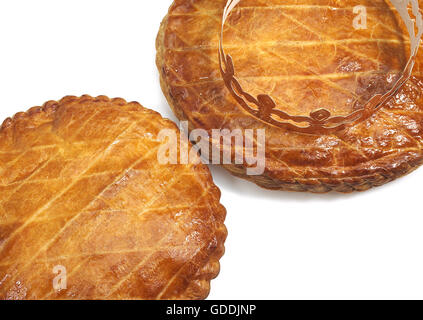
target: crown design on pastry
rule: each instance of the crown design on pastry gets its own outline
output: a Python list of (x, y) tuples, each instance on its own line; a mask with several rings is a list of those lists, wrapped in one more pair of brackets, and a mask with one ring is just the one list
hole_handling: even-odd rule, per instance
[(398, 12), (401, 18), (405, 24), (410, 37), (410, 57), (404, 69), (400, 74), (398, 79), (392, 87), (385, 94), (376, 94), (361, 107), (349, 114), (341, 116), (333, 116), (331, 112), (325, 108), (320, 108), (311, 112), (308, 116), (294, 116), (277, 108), (277, 104), (269, 94), (260, 94), (255, 97), (243, 89), (235, 74), (235, 69), (233, 58), (225, 52), (224, 45), (224, 27), (231, 13), (242, 0), (229, 0), (224, 8), (221, 27), (219, 43), (219, 66), (225, 85), (239, 105), (247, 112), (257, 118), (265, 122), (274, 126), (288, 129), (302, 133), (315, 134), (331, 133), (335, 131), (344, 129), (346, 125), (360, 122), (366, 119), (379, 109), (397, 93), (411, 77), (419, 47), (423, 33), (423, 19), (419, 9), (419, 5), (417, 0), (391, 0), (391, 2)]

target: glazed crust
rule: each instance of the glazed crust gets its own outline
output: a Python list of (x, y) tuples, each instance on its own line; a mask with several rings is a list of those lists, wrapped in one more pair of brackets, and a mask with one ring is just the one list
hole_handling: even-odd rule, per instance
[[(162, 23), (157, 40), (157, 65), (159, 69), (162, 89), (172, 109), (179, 119), (188, 121), (191, 129), (266, 129), (266, 169), (262, 176), (247, 176), (246, 171), (247, 165), (224, 165), (226, 169), (235, 175), (249, 180), (264, 188), (294, 191), (326, 192), (331, 191), (345, 192), (362, 191), (387, 183), (412, 171), (423, 163), (422, 141), (423, 125), (423, 54), (420, 50), (412, 78), (393, 99), (365, 121), (352, 124), (335, 133), (314, 135), (303, 134), (272, 126), (246, 113), (235, 101), (223, 83), (218, 64), (218, 39), (221, 17), (226, 0), (175, 0)], [(306, 115), (317, 107), (334, 105), (334, 114), (345, 115), (352, 111), (352, 106), (344, 102), (336, 106), (336, 101), (348, 102), (349, 96), (362, 92), (370, 82), (381, 84), (384, 79), (375, 77), (365, 78), (375, 67), (375, 63), (392, 72), (398, 72), (406, 61), (408, 46), (394, 11), (383, 0), (369, 2), (369, 31), (364, 31), (350, 44), (343, 44), (352, 35), (338, 34), (339, 27), (326, 23), (324, 29), (318, 27), (322, 12), (329, 15), (334, 7), (351, 8), (364, 1), (306, 0), (281, 1), (245, 0), (240, 3), (241, 9), (236, 9), (225, 33), (226, 50), (234, 57), (234, 64), (241, 83), (250, 94), (270, 93), (291, 114)], [(358, 82), (353, 76), (348, 80), (349, 67), (358, 65), (363, 75)], [(286, 19), (297, 25), (295, 31), (280, 33), (287, 28)], [(297, 42), (305, 46), (301, 54), (290, 52)], [(245, 27), (252, 21), (255, 28), (236, 30), (237, 23)], [(336, 24), (343, 23), (344, 11), (334, 20)], [(310, 45), (316, 35), (322, 35), (324, 40)], [(334, 42), (342, 44), (336, 48), (330, 47)], [(315, 56), (319, 57), (319, 63), (313, 64)], [(282, 38), (280, 42), (275, 41), (275, 35)], [(350, 92), (344, 93), (343, 88), (349, 88)]]
[[(52, 101), (6, 120), (0, 128), (0, 299), (204, 299), (209, 295), (210, 281), (219, 274), (219, 260), (224, 252), (224, 243), (227, 234), (224, 222), (226, 211), (220, 203), (220, 191), (214, 184), (208, 168), (194, 159), (191, 164), (161, 165), (157, 159), (157, 150), (165, 143), (157, 138), (161, 129), (169, 129), (180, 135), (175, 124), (135, 102), (128, 103), (123, 99), (83, 96), (64, 98), (58, 102)], [(55, 292), (53, 285), (55, 265), (66, 267), (67, 289)]]

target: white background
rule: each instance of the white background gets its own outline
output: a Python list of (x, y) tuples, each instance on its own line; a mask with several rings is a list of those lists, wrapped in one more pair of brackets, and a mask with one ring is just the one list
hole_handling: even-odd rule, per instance
[[(317, 195), (267, 191), (231, 176), (219, 168), (212, 168), (215, 181), (222, 191), (222, 202), (228, 210), (227, 223), (229, 233), (220, 276), (212, 284), (211, 299), (292, 299), (423, 298), (423, 218), (421, 185), (423, 180), (423, 169), (397, 181), (365, 193), (348, 195)], [(176, 120), (161, 92), (155, 64), (155, 38), (161, 21), (172, 0), (147, 1), (137, 0), (27, 0), (4, 1), (0, 2), (0, 120), (51, 99), (57, 100), (66, 95), (105, 95), (139, 101), (145, 106), (161, 112), (164, 116)]]

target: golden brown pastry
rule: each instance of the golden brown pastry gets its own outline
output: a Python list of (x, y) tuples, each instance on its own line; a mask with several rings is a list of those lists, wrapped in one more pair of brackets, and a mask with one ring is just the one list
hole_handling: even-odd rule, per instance
[[(224, 165), (230, 172), (240, 177), (248, 179), (265, 188), (298, 191), (325, 192), (333, 190), (341, 192), (363, 191), (405, 175), (423, 163), (423, 51), (419, 53), (412, 77), (396, 96), (363, 121), (350, 123), (340, 130), (310, 134), (276, 126), (268, 121), (274, 104), (259, 96), (264, 93), (272, 96), (278, 110), (294, 116), (311, 116), (324, 119), (328, 115), (319, 108), (327, 108), (335, 117), (352, 113), (374, 95), (389, 89), (389, 83), (404, 67), (408, 59), (409, 45), (396, 11), (385, 0), (318, 0), (242, 0), (232, 13), (225, 27), (224, 38), (225, 50), (233, 59), (236, 75), (242, 88), (258, 100), (262, 99), (263, 109), (254, 115), (243, 109), (225, 85), (219, 66), (218, 44), (223, 10), (228, 0), (175, 0), (162, 24), (157, 40), (157, 64), (160, 72), (162, 89), (177, 118), (189, 121), (191, 129), (266, 129), (266, 168), (261, 176), (247, 176), (246, 171), (247, 165)], [(353, 31), (354, 9), (355, 5), (366, 5), (368, 14), (367, 29)]]
[(0, 299), (204, 299), (208, 296), (210, 281), (219, 273), (219, 260), (223, 253), (226, 234), (224, 220), (226, 211), (219, 202), (220, 192), (213, 182), (207, 167), (202, 164), (162, 165), (157, 161), (157, 150), (165, 142), (158, 139), (159, 130), (168, 129), (179, 133), (177, 127), (170, 121), (134, 102), (128, 103), (121, 99), (82, 97), (66, 97), (58, 102), (52, 101), (6, 120), (0, 130)]

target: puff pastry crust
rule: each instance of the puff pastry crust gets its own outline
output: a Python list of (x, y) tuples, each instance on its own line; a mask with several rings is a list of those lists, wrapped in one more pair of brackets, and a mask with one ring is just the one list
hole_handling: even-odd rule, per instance
[[(423, 163), (423, 120), (423, 54), (420, 50), (412, 78), (394, 98), (369, 118), (335, 133), (314, 135), (303, 134), (270, 125), (245, 112), (237, 103), (223, 83), (218, 64), (218, 48), (221, 19), (226, 0), (175, 0), (161, 26), (157, 41), (157, 64), (160, 74), (162, 90), (178, 119), (189, 121), (191, 128), (214, 129), (266, 129), (266, 170), (262, 176), (246, 176), (246, 165), (224, 165), (234, 175), (253, 181), (264, 188), (296, 191), (325, 192), (334, 190), (340, 192), (363, 191), (393, 180), (410, 172)], [(381, 84), (382, 78), (364, 76), (377, 66), (394, 71), (406, 62), (409, 44), (404, 39), (395, 11), (384, 0), (368, 1), (369, 29), (360, 31), (358, 38), (353, 38), (349, 32), (353, 18), (353, 7), (366, 1), (306, 0), (247, 0), (241, 2), (230, 18), (225, 33), (225, 46), (234, 59), (234, 64), (242, 86), (251, 94), (269, 93), (289, 114), (306, 115), (318, 106), (335, 106), (334, 114), (348, 114), (352, 107), (345, 103), (350, 97), (365, 92), (369, 86)], [(357, 72), (362, 75), (356, 80)], [(345, 9), (332, 10), (341, 7)]]
[[(52, 101), (6, 120), (0, 129), (0, 299), (205, 299), (209, 293), (210, 281), (219, 273), (219, 259), (223, 255), (226, 230), (224, 223), (226, 211), (220, 203), (220, 190), (214, 185), (208, 168), (202, 164), (174, 165), (161, 165), (157, 160), (157, 150), (164, 142), (158, 139), (160, 129), (179, 131), (175, 124), (135, 102), (128, 103), (122, 99), (82, 97), (66, 97), (58, 102)], [(53, 285), (56, 275), (53, 271), (57, 265), (66, 269), (67, 289), (56, 291)]]

